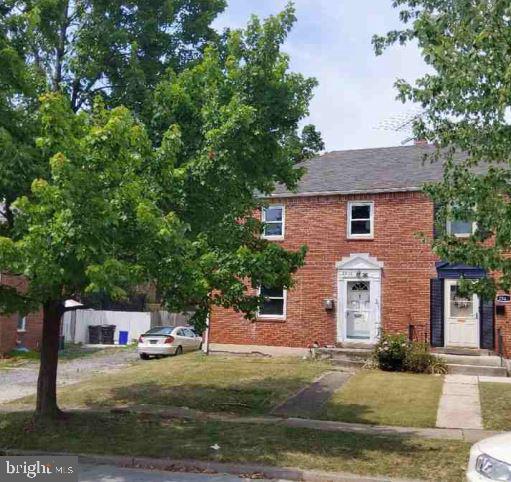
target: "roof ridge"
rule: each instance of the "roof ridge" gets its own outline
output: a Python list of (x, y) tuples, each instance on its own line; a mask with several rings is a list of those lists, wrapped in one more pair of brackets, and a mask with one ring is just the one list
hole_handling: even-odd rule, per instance
[(352, 152), (370, 151), (374, 151), (396, 149), (407, 149), (411, 148), (422, 149), (434, 147), (433, 144), (421, 144), (417, 145), (413, 144), (414, 145), (396, 146), (389, 146), (377, 147), (363, 148), (341, 149), (329, 151), (326, 151), (322, 154), (315, 157), (318, 158), (327, 155), (332, 154)]

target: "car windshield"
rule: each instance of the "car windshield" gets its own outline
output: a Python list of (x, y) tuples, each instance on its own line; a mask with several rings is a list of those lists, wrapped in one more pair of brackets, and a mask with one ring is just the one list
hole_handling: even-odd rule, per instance
[(173, 327), (155, 327), (146, 332), (145, 335), (164, 335), (166, 336), (171, 335), (172, 331), (173, 331)]

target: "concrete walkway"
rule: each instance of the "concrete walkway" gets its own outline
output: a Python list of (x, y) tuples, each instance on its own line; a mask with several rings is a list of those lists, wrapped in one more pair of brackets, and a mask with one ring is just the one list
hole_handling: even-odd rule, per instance
[(440, 428), (477, 429), (483, 429), (480, 400), (479, 395), (479, 382), (477, 376), (457, 375), (446, 375), (444, 381), (443, 389), (438, 408), (436, 426)]
[(290, 397), (280, 405), (275, 408), (272, 412), (273, 415), (284, 416), (307, 417), (311, 418), (320, 414), (324, 406), (336, 391), (344, 385), (351, 375), (350, 373), (340, 372), (328, 372), (309, 385)]

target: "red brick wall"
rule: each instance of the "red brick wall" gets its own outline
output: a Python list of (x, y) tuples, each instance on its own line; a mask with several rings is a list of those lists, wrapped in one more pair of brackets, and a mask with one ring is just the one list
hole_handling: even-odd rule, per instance
[[(383, 329), (390, 331), (406, 331), (409, 323), (429, 325), (429, 279), (436, 276), (434, 263), (436, 259), (427, 244), (423, 244), (416, 236), (417, 231), (432, 237), (433, 221), (433, 204), (421, 193), (390, 193), (370, 195), (301, 197), (275, 200), (275, 204), (285, 204), (285, 239), (282, 243), (287, 249), (297, 249), (303, 244), (307, 244), (309, 249), (305, 265), (295, 276), (296, 284), (288, 293), (286, 321), (259, 320), (254, 322), (248, 321), (233, 311), (215, 308), (211, 317), (211, 339), (212, 343), (250, 344), (303, 347), (317, 340), (321, 344), (334, 344), (336, 340), (336, 314), (324, 310), (323, 299), (334, 298), (337, 309), (336, 262), (353, 253), (367, 253), (383, 262), (381, 312)], [(374, 201), (375, 216), (373, 240), (347, 240), (347, 203), (351, 200)]]
[[(17, 331), (18, 314), (6, 316), (7, 315), (0, 315), (0, 354), (9, 352), (15, 347), (18, 340), (22, 341), (23, 345), (32, 350), (38, 349), (41, 341), (42, 329), (42, 311), (31, 313), (27, 316), (26, 328), (26, 332), (22, 333)], [(1, 283), (7, 285), (15, 287), (23, 291), (26, 287), (26, 283), (23, 278), (10, 276), (3, 274), (1, 279)]]
[[(504, 314), (495, 314), (495, 328), (496, 338), (495, 343), (496, 345), (496, 349), (498, 349), (498, 331), (500, 328), (503, 341), (504, 356), (511, 359), (511, 304), (504, 304)], [(498, 294), (504, 294), (503, 292)]]

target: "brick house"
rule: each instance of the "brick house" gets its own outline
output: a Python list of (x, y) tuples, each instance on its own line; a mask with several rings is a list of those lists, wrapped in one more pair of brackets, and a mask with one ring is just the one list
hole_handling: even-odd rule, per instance
[[(478, 297), (464, 298), (457, 292), (457, 280), (461, 277), (475, 278), (486, 276), (485, 271), (476, 267), (451, 265), (436, 258), (429, 246), (418, 238), (417, 233), (434, 236), (434, 205), (420, 189), (425, 182), (441, 180), (442, 163), (423, 163), (423, 155), (434, 148), (426, 145), (333, 152), (305, 162), (306, 172), (295, 193), (279, 187), (269, 200), (269, 205), (261, 214), (266, 224), (264, 236), (290, 249), (297, 249), (305, 243), (309, 248), (305, 266), (295, 274), (295, 286), (289, 290), (260, 288), (267, 300), (254, 322), (233, 311), (217, 308), (212, 311), (209, 336), (212, 344), (226, 344), (295, 347), (306, 347), (315, 342), (323, 345), (373, 344), (381, 331), (412, 333), (415, 337), (428, 340), (434, 347), (458, 347), (496, 350), (500, 339), (507, 357), (511, 356), (511, 307)], [(473, 225), (468, 222), (451, 222), (448, 227), (451, 233), (461, 237), (470, 235)]]
[[(0, 314), (0, 354), (8, 353), (20, 343), (24, 346), (32, 350), (37, 350), (40, 346), (42, 335), (42, 309), (41, 311), (25, 315), (21, 314), (5, 315)], [(20, 277), (0, 274), (0, 284), (11, 286), (23, 291), (26, 287), (26, 282)]]

